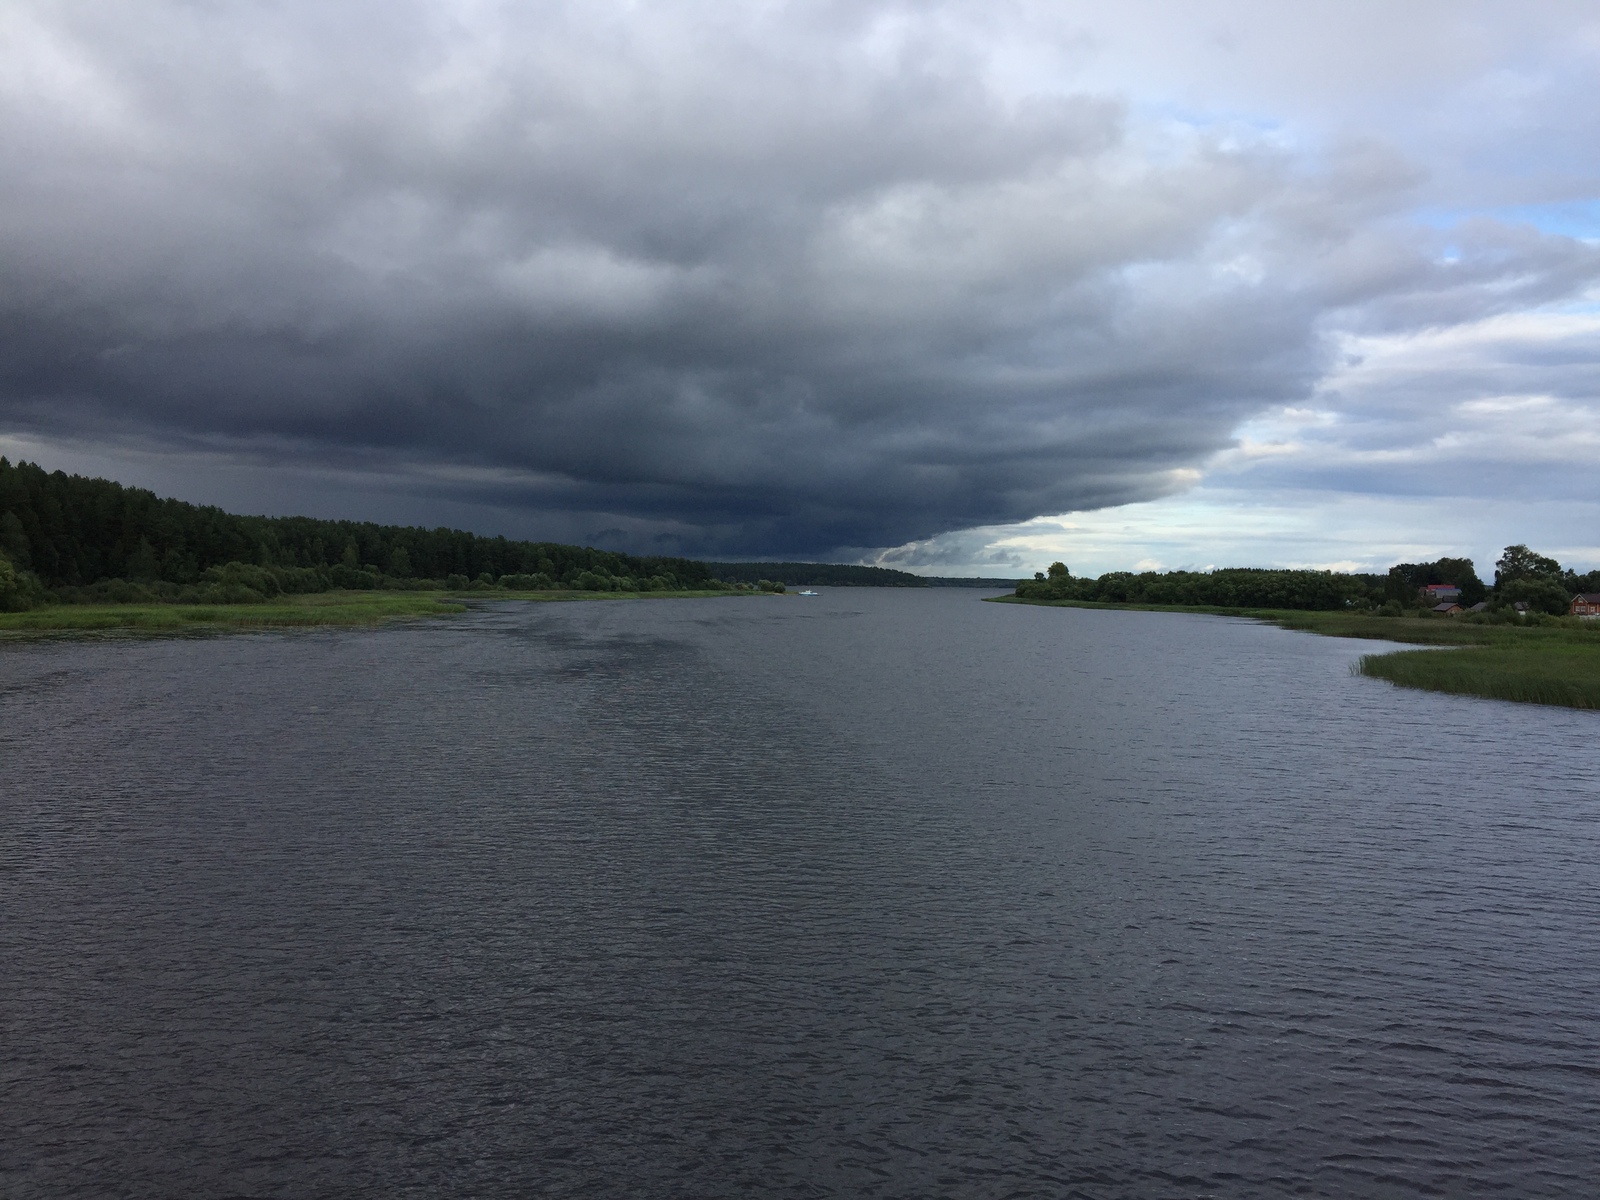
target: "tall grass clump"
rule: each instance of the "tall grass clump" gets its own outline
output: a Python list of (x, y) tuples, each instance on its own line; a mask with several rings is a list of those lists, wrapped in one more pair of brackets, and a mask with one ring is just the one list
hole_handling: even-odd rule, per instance
[(1358, 674), (1386, 680), (1398, 686), (1521, 702), (1600, 710), (1600, 647), (1565, 644), (1470, 647), (1452, 650), (1421, 650), (1362, 656), (1354, 669)]

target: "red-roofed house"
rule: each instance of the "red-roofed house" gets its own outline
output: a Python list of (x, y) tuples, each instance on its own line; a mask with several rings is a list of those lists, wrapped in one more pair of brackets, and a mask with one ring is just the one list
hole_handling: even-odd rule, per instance
[(1584, 593), (1574, 597), (1569, 611), (1571, 615), (1583, 617), (1600, 617), (1600, 593)]
[(1421, 597), (1426, 602), (1436, 605), (1442, 602), (1451, 602), (1458, 601), (1461, 596), (1461, 588), (1456, 585), (1447, 583), (1425, 585), (1421, 590)]

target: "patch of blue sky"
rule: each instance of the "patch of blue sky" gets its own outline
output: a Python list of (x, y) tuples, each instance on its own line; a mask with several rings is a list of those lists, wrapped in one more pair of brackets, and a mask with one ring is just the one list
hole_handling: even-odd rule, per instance
[(1600, 290), (1572, 300), (1543, 307), (1539, 311), (1552, 313), (1557, 315), (1590, 316), (1600, 315)]
[(1129, 111), (1144, 127), (1163, 130), (1168, 133), (1219, 139), (1225, 149), (1241, 149), (1246, 146), (1265, 147), (1283, 151), (1299, 148), (1300, 140), (1281, 119), (1260, 113), (1225, 109), (1202, 109), (1175, 99), (1139, 99), (1130, 104)]
[(1430, 207), (1413, 210), (1412, 219), (1431, 228), (1446, 232), (1475, 217), (1485, 217), (1509, 223), (1530, 225), (1544, 233), (1600, 243), (1600, 198), (1597, 199), (1465, 209)]

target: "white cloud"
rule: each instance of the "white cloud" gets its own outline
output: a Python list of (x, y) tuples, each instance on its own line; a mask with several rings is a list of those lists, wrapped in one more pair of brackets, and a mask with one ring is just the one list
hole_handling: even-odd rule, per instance
[(1472, 557), (1484, 574), (1506, 545), (1525, 541), (1579, 569), (1600, 568), (1600, 501), (1543, 500), (1510, 504), (1499, 499), (1364, 495), (1332, 491), (1276, 491), (1205, 486), (1176, 497), (1009, 526), (957, 532), (875, 555), (866, 561), (924, 574), (1026, 576), (1059, 559), (1078, 575), (1095, 575), (1110, 570), (1212, 569), (1231, 565), (1382, 572), (1395, 562), (1429, 560), (1446, 555)]
[[(1600, 315), (1548, 310), (1499, 315), (1447, 328), (1344, 338), (1341, 358), (1307, 405), (1288, 405), (1265, 411), (1238, 426), (1234, 446), (1210, 458), (1198, 486), (1162, 500), (948, 535), (890, 551), (883, 560), (932, 573), (984, 573), (1003, 563), (1031, 572), (1064, 555), (1075, 570), (1137, 569), (1145, 561), (1172, 566), (1258, 565), (1380, 570), (1394, 562), (1467, 554), (1484, 568), (1511, 542), (1528, 542), (1570, 564), (1590, 569), (1600, 564), (1600, 509), (1593, 483), (1600, 466)], [(1544, 387), (1544, 391), (1508, 394), (1499, 390), (1510, 378)]]

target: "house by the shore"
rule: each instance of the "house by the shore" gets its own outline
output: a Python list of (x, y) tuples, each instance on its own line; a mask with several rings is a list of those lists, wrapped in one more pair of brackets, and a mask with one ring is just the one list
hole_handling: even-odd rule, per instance
[(1459, 586), (1448, 583), (1428, 584), (1420, 589), (1420, 596), (1424, 603), (1434, 606), (1444, 603), (1460, 601), (1462, 591)]
[(1573, 598), (1569, 611), (1570, 615), (1588, 618), (1600, 617), (1600, 592), (1579, 594)]
[(1453, 601), (1447, 601), (1433, 605), (1432, 610), (1436, 615), (1453, 616), (1459, 615), (1465, 610), (1458, 604)]

